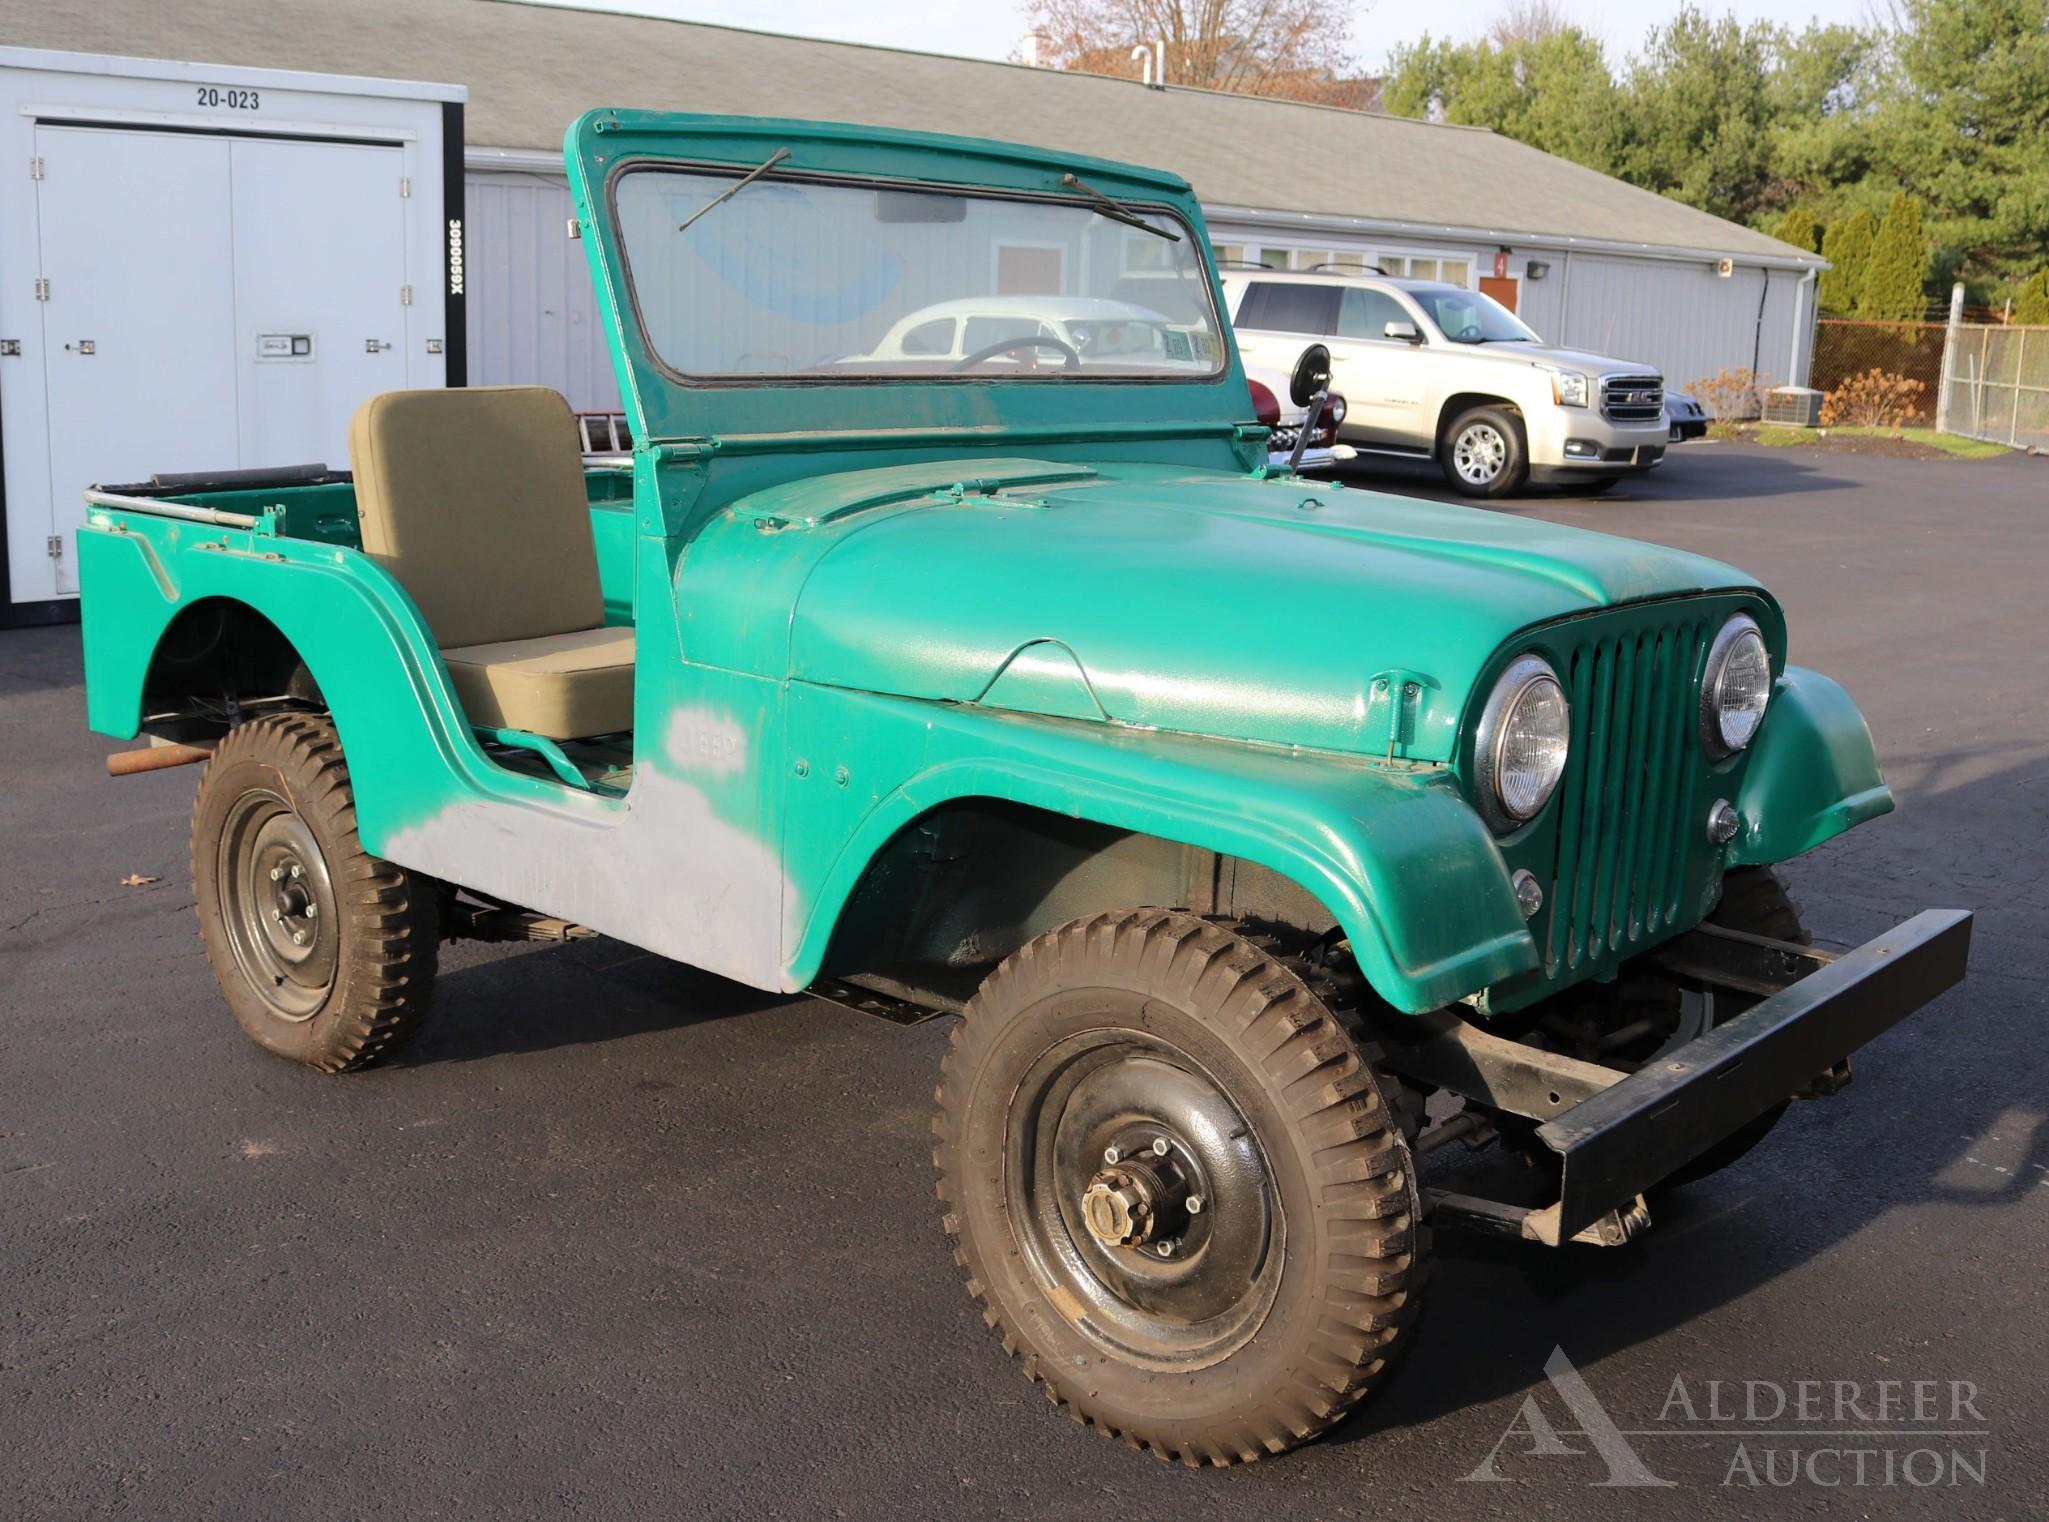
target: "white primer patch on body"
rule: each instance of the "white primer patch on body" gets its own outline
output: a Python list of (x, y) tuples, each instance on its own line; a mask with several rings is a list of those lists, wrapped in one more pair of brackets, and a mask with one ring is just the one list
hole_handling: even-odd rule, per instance
[(557, 802), (465, 799), (390, 837), (382, 852), (393, 862), (548, 915), (563, 918), (659, 954), (765, 989), (789, 991), (782, 969), (781, 938), (789, 887), (776, 849), (718, 814), (704, 786), (671, 772), (688, 772), (711, 786), (748, 768), (749, 733), (734, 718), (699, 707), (679, 710), (671, 717), (660, 756), (638, 757), (628, 797), (615, 802), (567, 790)]

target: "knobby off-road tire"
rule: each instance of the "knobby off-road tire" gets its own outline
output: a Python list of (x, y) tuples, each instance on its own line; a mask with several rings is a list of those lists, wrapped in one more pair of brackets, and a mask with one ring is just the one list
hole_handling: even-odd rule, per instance
[(229, 732), (204, 767), (194, 811), (191, 856), (196, 906), (205, 949), (224, 996), (245, 1033), (268, 1050), (332, 1074), (359, 1069), (388, 1056), (418, 1031), (429, 1009), (439, 951), (435, 885), (361, 849), (348, 771), (335, 730), (324, 716), (285, 714), (258, 718)]
[[(1292, 970), (1226, 928), (1188, 913), (1151, 909), (1086, 916), (1037, 939), (1000, 964), (966, 1008), (944, 1061), (934, 1128), (945, 1227), (986, 1322), (1054, 1403), (1104, 1434), (1189, 1465), (1247, 1462), (1312, 1439), (1344, 1416), (1385, 1373), (1418, 1304), (1424, 1247), (1413, 1162), (1367, 1053)], [(1123, 1242), (1115, 1230), (1136, 1220), (1158, 1235)]]
[[(1803, 945), (1812, 944), (1798, 908), (1778, 876), (1770, 868), (1744, 868), (1726, 874), (1721, 902), (1709, 917), (1712, 923), (1731, 929)], [(1670, 1176), (1661, 1187), (1680, 1187), (1705, 1178), (1735, 1163), (1766, 1138), (1787, 1110), (1791, 1101), (1781, 1101), (1721, 1140)], [(1716, 1025), (1722, 1024), (1759, 1002), (1753, 997), (1725, 992), (1716, 996)]]

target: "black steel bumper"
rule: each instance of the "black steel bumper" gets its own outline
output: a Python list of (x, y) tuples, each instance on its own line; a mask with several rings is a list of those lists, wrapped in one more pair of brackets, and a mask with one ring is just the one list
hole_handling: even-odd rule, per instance
[[(1617, 1209), (1627, 1211), (1644, 1192), (1771, 1107), (1804, 1089), (1858, 1048), (1963, 979), (1973, 920), (1968, 911), (1928, 910), (1848, 953), (1827, 961), (1661, 1062), (1632, 1073), (1539, 1127), (1536, 1134), (1563, 1161), (1562, 1188), (1550, 1240), (1568, 1240)], [(1734, 937), (1733, 960), (1772, 956), (1775, 944), (1752, 937)], [(1745, 976), (1770, 986), (1781, 981), (1767, 966), (1721, 971), (1721, 979), (1742, 987)]]

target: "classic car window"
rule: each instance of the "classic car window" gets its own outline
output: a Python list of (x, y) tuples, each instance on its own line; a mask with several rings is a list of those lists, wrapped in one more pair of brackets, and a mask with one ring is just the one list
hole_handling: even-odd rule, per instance
[[(966, 323), (962, 347), (964, 354), (973, 354), (988, 346), (1008, 340), (1047, 335), (1051, 332), (1044, 324), (1033, 319), (1009, 315), (971, 317)], [(1018, 353), (1030, 352), (1021, 345)]]
[(907, 355), (943, 355), (952, 353), (956, 321), (950, 317), (912, 326), (904, 335), (901, 342), (902, 352)]
[(1338, 287), (1323, 284), (1255, 281), (1248, 287), (1237, 316), (1238, 325), (1249, 329), (1326, 336), (1334, 330), (1340, 292)]
[(1384, 291), (1368, 288), (1347, 288), (1343, 292), (1336, 332), (1337, 336), (1346, 338), (1385, 340), (1385, 325), (1390, 322), (1413, 323), (1414, 317), (1399, 301)]
[[(690, 377), (925, 377), (958, 374), (959, 358), (1004, 338), (1083, 330), (1116, 335), (1110, 344), (1075, 345), (1078, 363), (1054, 349), (1021, 349), (965, 371), (984, 380), (1107, 378), (1185, 380), (1217, 373), (1226, 352), (1195, 233), (1175, 216), (1140, 206), (1132, 209), (1149, 224), (1175, 232), (1176, 241), (1142, 235), (1161, 249), (1134, 273), (1126, 243), (1135, 231), (1084, 199), (1034, 200), (985, 193), (814, 181), (771, 172), (733, 192), (739, 173), (631, 165), (613, 181), (612, 202), (637, 316), (650, 346), (666, 368)], [(1025, 296), (999, 294), (1000, 249), (1028, 245), (1061, 251), (1061, 291)], [(961, 345), (950, 342), (955, 322), (961, 324)]]

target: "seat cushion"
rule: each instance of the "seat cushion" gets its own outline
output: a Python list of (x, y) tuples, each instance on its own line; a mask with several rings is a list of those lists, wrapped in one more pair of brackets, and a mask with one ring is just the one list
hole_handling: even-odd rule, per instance
[(441, 651), (456, 692), (471, 725), (518, 729), (560, 740), (623, 732), (633, 728), (634, 630), (604, 627), (515, 641), (495, 642)]
[(440, 647), (462, 647), (592, 629), (603, 621), (603, 605), (577, 426), (564, 398), (545, 387), (504, 387), (397, 391), (372, 397), (358, 409), (350, 426), (350, 450), (362, 548), (396, 577), (416, 603)]

